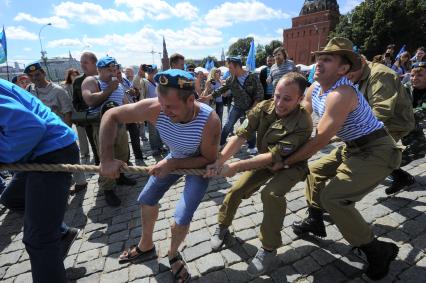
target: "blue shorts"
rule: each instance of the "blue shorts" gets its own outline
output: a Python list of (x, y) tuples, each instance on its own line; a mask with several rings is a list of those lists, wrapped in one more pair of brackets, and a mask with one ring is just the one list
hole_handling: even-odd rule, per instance
[[(192, 219), (194, 213), (204, 196), (209, 183), (210, 178), (203, 178), (202, 176), (190, 175), (185, 175), (185, 187), (177, 204), (174, 216), (175, 218), (175, 222), (179, 225), (189, 225)], [(170, 188), (181, 176), (181, 175), (170, 174), (163, 178), (161, 178), (154, 176), (150, 176), (148, 181), (141, 192), (138, 198), (138, 202), (143, 205), (155, 206), (163, 196)]]

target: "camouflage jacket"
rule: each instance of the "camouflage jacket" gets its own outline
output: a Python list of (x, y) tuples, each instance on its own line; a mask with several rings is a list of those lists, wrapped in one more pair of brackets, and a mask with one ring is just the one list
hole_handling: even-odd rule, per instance
[(213, 97), (215, 98), (223, 94), (227, 91), (230, 90), (234, 101), (234, 105), (244, 111), (250, 109), (255, 102), (259, 102), (263, 100), (264, 92), (262, 85), (257, 75), (253, 73), (249, 73), (242, 86), (237, 77), (231, 76), (227, 79), (224, 85), (212, 93)]
[(414, 89), (410, 82), (409, 82), (404, 85), (404, 86), (411, 97), (413, 102), (414, 114), (416, 122), (420, 122), (424, 120), (426, 117), (426, 89), (422, 90), (420, 90)]

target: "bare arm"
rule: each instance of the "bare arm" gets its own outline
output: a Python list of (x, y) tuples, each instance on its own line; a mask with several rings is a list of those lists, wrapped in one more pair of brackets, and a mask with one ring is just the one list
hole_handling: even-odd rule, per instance
[(314, 90), (315, 86), (313, 83), (307, 90), (305, 94), (305, 96), (302, 102), (301, 103), (304, 108), (305, 108), (311, 115), (313, 111), (312, 104), (312, 91)]
[(160, 105), (157, 99), (146, 99), (136, 103), (125, 105), (108, 110), (102, 117), (100, 128), (100, 160), (101, 174), (107, 177), (117, 178), (119, 173), (119, 168), (124, 165), (121, 161), (115, 160), (114, 161), (113, 154), (114, 143), (117, 135), (117, 127), (119, 123), (123, 124), (147, 121), (154, 123), (160, 111)]
[(95, 78), (93, 77), (88, 77), (83, 81), (82, 86), (82, 95), (84, 100), (88, 106), (94, 107), (98, 106), (104, 102), (113, 92), (118, 86), (119, 82), (117, 81), (111, 81), (108, 88), (102, 91), (100, 90), (97, 82)]
[(67, 112), (69, 113), (65, 113), (63, 116), (63, 120), (70, 128), (72, 125), (71, 116), (72, 112)]
[(317, 135), (311, 139), (303, 146), (283, 162), (287, 165), (291, 165), (309, 158), (322, 148), (328, 144), (330, 140), (341, 128), (350, 112), (356, 108), (358, 102), (356, 94), (352, 88), (344, 86), (342, 86), (335, 91), (329, 94), (326, 100), (326, 109), (324, 115), (320, 120), (317, 127)]

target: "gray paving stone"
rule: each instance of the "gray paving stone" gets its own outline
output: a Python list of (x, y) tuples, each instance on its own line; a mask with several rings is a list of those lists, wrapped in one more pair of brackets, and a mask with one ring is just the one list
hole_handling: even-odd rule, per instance
[(191, 233), (187, 235), (185, 242), (190, 246), (193, 246), (198, 244), (202, 242), (209, 241), (211, 237), (211, 236), (208, 229), (206, 228), (204, 228), (197, 231)]
[(280, 268), (274, 271), (271, 275), (271, 276), (276, 283), (292, 282), (296, 282), (296, 281), (301, 275), (296, 272), (293, 267), (292, 267), (288, 265)]
[(207, 255), (196, 260), (196, 264), (197, 268), (202, 275), (204, 275), (207, 273), (217, 270), (222, 269), (224, 266), (224, 262), (222, 257), (220, 253), (212, 253)]
[(102, 274), (100, 280), (101, 283), (112, 283), (110, 282), (118, 283), (127, 282), (129, 281), (128, 270), (126, 269), (122, 269), (124, 270), (115, 271), (110, 273)]
[(25, 273), (31, 270), (31, 268), (30, 261), (25, 261), (13, 265), (8, 268), (3, 278), (6, 279), (8, 278), (17, 276), (17, 275)]
[(7, 267), (0, 267), (0, 278), (1, 280), (4, 276), (6, 272)]
[(17, 250), (19, 251), (16, 251), (9, 253), (0, 254), (0, 267), (4, 266), (8, 266), (16, 263), (19, 259), (23, 253), (23, 251), (21, 250)]
[(226, 274), (229, 281), (230, 282), (246, 282), (250, 280), (251, 279), (247, 272), (247, 267), (248, 267), (247, 263), (243, 262), (242, 262), (235, 264), (228, 267), (223, 270)]
[(287, 265), (292, 263), (295, 262), (303, 257), (301, 254), (296, 251), (297, 250), (290, 246), (284, 246), (277, 249), (277, 255), (283, 265)]
[(321, 269), (321, 267), (312, 257), (308, 256), (296, 262), (292, 265), (299, 273), (306, 275), (308, 275), (320, 269)]
[(225, 272), (221, 270), (222, 271), (217, 271), (209, 273), (199, 279), (198, 282), (203, 283), (211, 283), (216, 282), (225, 283), (230, 282), (227, 277)]
[(319, 249), (314, 251), (310, 254), (316, 261), (318, 263), (322, 266), (326, 265), (332, 262), (337, 259), (333, 254), (326, 250), (322, 249)]
[(94, 249), (86, 252), (79, 253), (77, 257), (77, 263), (81, 263), (90, 261), (99, 257), (100, 252), (98, 249)]
[(232, 225), (235, 231), (238, 231), (236, 232), (246, 229), (251, 228), (255, 226), (253, 222), (249, 216), (248, 216), (237, 219), (235, 219), (232, 223)]
[(398, 277), (403, 282), (422, 282), (419, 280), (424, 280), (425, 277), (426, 279), (426, 269), (423, 267), (415, 266), (413, 266), (408, 269), (400, 274)]
[(256, 231), (254, 230), (256, 229), (247, 229), (240, 231), (236, 233), (236, 236), (241, 239), (241, 240), (246, 241), (256, 238), (258, 236)]
[(347, 281), (347, 277), (337, 269), (331, 265), (327, 265), (329, 266), (326, 266), (320, 270), (313, 274), (314, 282), (319, 282), (317, 283), (324, 282), (330, 282), (331, 279), (334, 282), (345, 282)]
[(174, 283), (173, 276), (172, 278), (172, 274), (169, 270), (168, 272), (164, 272), (157, 275), (153, 278), (151, 278), (150, 283)]
[(15, 283), (25, 283), (32, 282), (32, 276), (31, 272), (29, 272), (27, 273), (19, 274), (16, 278), (14, 282)]
[(100, 272), (104, 270), (104, 266), (106, 261), (106, 258), (104, 257), (100, 257), (102, 258), (95, 259), (85, 263), (75, 265), (76, 270), (77, 269), (80, 268), (84, 268), (84, 275), (86, 276), (91, 274)]
[(130, 265), (129, 272), (129, 281), (133, 281), (134, 280), (143, 278), (158, 274), (159, 270), (158, 260), (154, 259), (156, 260), (152, 260), (137, 264), (134, 264)]
[(96, 273), (92, 274), (88, 276), (81, 278), (78, 279), (78, 283), (89, 283), (98, 282), (100, 281), (101, 273)]
[(186, 260), (188, 261), (192, 261), (195, 259), (199, 258), (208, 254), (212, 251), (210, 242), (208, 241), (204, 242), (203, 242), (197, 245), (186, 248), (183, 252)]
[(113, 242), (125, 241), (129, 239), (129, 231), (127, 230), (123, 230), (125, 231), (122, 231), (112, 234), (108, 237), (108, 244), (115, 243)]
[(246, 260), (250, 257), (249, 256), (243, 248), (240, 245), (236, 245), (230, 249), (226, 249), (221, 251), (220, 252), (223, 258), (224, 258), (225, 266), (229, 267), (229, 266), (242, 261)]

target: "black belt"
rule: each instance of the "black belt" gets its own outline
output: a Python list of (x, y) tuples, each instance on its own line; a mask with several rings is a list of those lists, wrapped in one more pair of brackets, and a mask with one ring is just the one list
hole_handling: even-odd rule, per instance
[(383, 137), (388, 136), (388, 132), (383, 128), (381, 128), (366, 135), (356, 139), (355, 140), (347, 141), (344, 143), (348, 146), (346, 147), (361, 147), (372, 141), (376, 140)]

